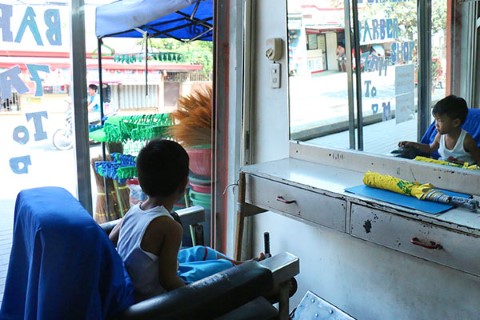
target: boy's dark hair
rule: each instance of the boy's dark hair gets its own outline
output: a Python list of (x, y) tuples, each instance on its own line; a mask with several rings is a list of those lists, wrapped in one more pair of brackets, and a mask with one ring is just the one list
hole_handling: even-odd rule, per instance
[(466, 101), (462, 98), (454, 95), (450, 95), (438, 101), (433, 108), (432, 114), (440, 116), (445, 115), (452, 119), (459, 119), (462, 125), (465, 121), (468, 113), (468, 107)]
[(148, 142), (146, 146), (141, 149), (136, 159), (136, 164), (139, 183), (144, 193), (151, 197), (158, 196), (168, 196), (175, 193), (188, 176), (189, 172), (189, 156), (183, 147), (176, 142), (169, 140), (155, 139)]
[(96, 93), (98, 89), (98, 86), (94, 84), (90, 84), (89, 87), (91, 89), (95, 90)]

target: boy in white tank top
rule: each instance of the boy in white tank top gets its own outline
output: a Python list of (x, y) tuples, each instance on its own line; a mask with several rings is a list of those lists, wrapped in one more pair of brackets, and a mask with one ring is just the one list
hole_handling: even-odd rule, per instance
[[(183, 286), (192, 282), (229, 268), (239, 263), (208, 247), (199, 246), (180, 250), (183, 230), (181, 225), (170, 215), (174, 205), (184, 194), (188, 183), (189, 167), (189, 158), (184, 148), (174, 141), (157, 139), (149, 142), (140, 152), (136, 159), (136, 164), (139, 183), (143, 191), (148, 197), (146, 201), (139, 203), (131, 208), (119, 224), (112, 230), (110, 237), (123, 260), (134, 285), (136, 300), (140, 301)], [(258, 259), (263, 259), (265, 255), (261, 254)]]
[(439, 101), (435, 105), (432, 111), (436, 124), (437, 133), (434, 140), (431, 145), (408, 141), (403, 141), (399, 142), (399, 147), (412, 147), (421, 152), (431, 154), (437, 150), (441, 160), (462, 164), (466, 162), (470, 164), (480, 164), (480, 150), (472, 136), (461, 127), (465, 121), (468, 113), (468, 108), (466, 102), (463, 98), (454, 95), (450, 95)]

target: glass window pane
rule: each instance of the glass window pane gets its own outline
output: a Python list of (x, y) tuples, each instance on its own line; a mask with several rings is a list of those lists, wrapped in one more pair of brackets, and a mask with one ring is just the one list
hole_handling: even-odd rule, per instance
[(21, 189), (50, 185), (62, 186), (75, 195), (77, 183), (75, 154), (73, 147), (73, 121), (71, 113), (70, 86), (71, 79), (69, 53), (70, 49), (70, 3), (40, 4), (31, 4), (27, 1), (1, 5), (2, 15), (2, 31), (0, 57), (0, 131), (2, 135), (0, 158), (0, 175), (3, 181), (0, 191), (0, 199), (13, 201)]
[[(290, 129), (291, 139), (304, 141), (308, 140), (313, 143), (318, 143), (318, 139), (334, 132), (348, 130), (348, 103), (344, 24), (344, 8), (333, 1), (322, 1), (321, 5), (313, 6), (305, 1), (288, 0), (288, 9), (289, 91), (290, 115)], [(339, 147), (348, 147), (348, 136), (339, 141), (322, 141), (322, 145), (330, 143)]]
[(416, 96), (416, 76), (419, 63), (417, 55), (418, 36), (417, 31), (417, 1), (396, 1), (376, 2), (364, 1), (358, 5), (359, 17), (359, 30), (362, 67), (361, 80), (362, 84), (363, 134), (364, 151), (382, 154), (388, 154), (397, 147), (398, 141), (403, 140), (417, 141)]
[(450, 16), (451, 8), (447, 11), (448, 0), (432, 0), (432, 17), (431, 21), (432, 29), (432, 37), (431, 41), (432, 55), (432, 105), (444, 97), (449, 94), (449, 89), (447, 93), (447, 83), (450, 79), (450, 74), (447, 74), (447, 58), (450, 54), (450, 50), (447, 44), (451, 38), (451, 33), (450, 26), (447, 26), (447, 22), (451, 19), (447, 19), (447, 15)]
[[(73, 120), (71, 106), (71, 72), (70, 53), (71, 41), (70, 18), (71, 14), (70, 1), (60, 1), (51, 3), (28, 1), (4, 1), (0, 6), (0, 135), (0, 176), (2, 182), (0, 186), (0, 227), (2, 255), (8, 259), (12, 240), (15, 200), (18, 193), (24, 189), (46, 186), (61, 186), (77, 197), (77, 173), (75, 152), (73, 144)], [(0, 279), (4, 280), (7, 272), (8, 260), (2, 260), (0, 267)], [(3, 284), (0, 280), (0, 303), (3, 297)]]

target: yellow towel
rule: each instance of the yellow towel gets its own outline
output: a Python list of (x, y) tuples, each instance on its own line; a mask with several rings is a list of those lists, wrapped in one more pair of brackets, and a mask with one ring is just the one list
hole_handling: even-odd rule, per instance
[(406, 195), (415, 197), (421, 200), (425, 200), (464, 207), (474, 212), (476, 212), (479, 207), (479, 202), (476, 200), (471, 198), (460, 196), (451, 196), (436, 188), (430, 183), (420, 184), (417, 182), (412, 182), (394, 177), (389, 175), (385, 175), (375, 172), (368, 171), (364, 176), (363, 181), (365, 185), (376, 188), (387, 190)]
[(462, 165), (443, 160), (439, 160), (426, 157), (418, 156), (413, 159), (416, 161), (418, 161), (432, 163), (450, 166), (463, 168), (473, 170), (478, 170), (479, 166), (475, 164), (470, 164), (466, 162)]

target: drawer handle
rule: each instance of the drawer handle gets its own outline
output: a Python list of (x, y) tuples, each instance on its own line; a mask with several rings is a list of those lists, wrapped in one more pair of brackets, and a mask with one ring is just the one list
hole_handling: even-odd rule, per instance
[(424, 242), (415, 237), (411, 239), (411, 243), (415, 245), (420, 246), (427, 249), (441, 249), (443, 248), (442, 245), (437, 243), (433, 241), (430, 241), (427, 243)]
[(288, 204), (296, 203), (296, 200), (287, 200), (282, 196), (278, 196), (277, 195), (276, 200), (283, 203)]

